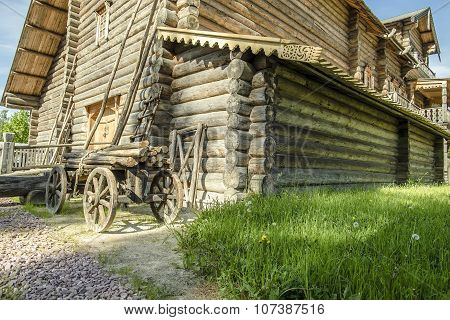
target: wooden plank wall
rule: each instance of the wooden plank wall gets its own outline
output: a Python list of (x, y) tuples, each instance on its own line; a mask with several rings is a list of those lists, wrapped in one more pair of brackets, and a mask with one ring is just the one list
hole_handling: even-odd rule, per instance
[(396, 181), (396, 172), (398, 148), (398, 120), (393, 117), (370, 106), (353, 99), (348, 96), (305, 75), (280, 66), (277, 70), (277, 81), (280, 98), (278, 102), (274, 131), (276, 139), (275, 184), (277, 188), (311, 185), (356, 184), (391, 183)]
[(324, 57), (328, 59), (344, 70), (349, 71), (348, 57), (349, 53), (348, 33), (349, 9), (343, 0), (319, 0), (315, 1), (305, 0), (288, 0), (284, 1), (268, 0), (238, 0), (234, 1), (224, 0), (202, 0), (200, 7), (200, 28), (204, 30), (270, 36), (296, 40), (300, 43), (324, 47)]
[(414, 125), (411, 125), (409, 134), (410, 138), (410, 179), (416, 181), (427, 183), (434, 182), (435, 140), (436, 139), (434, 135), (421, 129)]

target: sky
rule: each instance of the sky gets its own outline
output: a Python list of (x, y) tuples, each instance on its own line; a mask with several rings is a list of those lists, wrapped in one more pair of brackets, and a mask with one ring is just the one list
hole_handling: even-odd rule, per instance
[[(449, 17), (450, 13), (450, 0), (366, 0), (367, 4), (380, 19), (384, 19), (426, 7), (430, 6), (433, 10), (433, 14), (442, 53), (441, 55), (442, 61), (440, 62), (437, 56), (433, 56), (430, 61), (432, 70), (436, 71), (438, 77), (450, 77), (450, 31), (450, 21)], [(20, 35), (30, 0), (0, 0), (0, 94), (2, 94), (4, 89)]]

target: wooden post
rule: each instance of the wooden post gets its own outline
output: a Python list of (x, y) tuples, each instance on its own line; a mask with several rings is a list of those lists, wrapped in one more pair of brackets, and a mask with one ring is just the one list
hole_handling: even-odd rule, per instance
[(14, 134), (12, 133), (5, 133), (4, 132), (3, 137), (4, 142), (0, 143), (0, 149), (1, 153), (0, 158), (0, 174), (7, 174), (12, 172), (14, 159)]

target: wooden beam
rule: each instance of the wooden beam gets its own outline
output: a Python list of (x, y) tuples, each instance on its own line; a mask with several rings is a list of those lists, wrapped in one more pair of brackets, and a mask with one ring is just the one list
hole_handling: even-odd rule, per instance
[(57, 11), (61, 13), (66, 14), (68, 13), (68, 10), (66, 10), (48, 3), (47, 2), (37, 1), (39, 0), (34, 0), (33, 3), (33, 4), (37, 4), (45, 7), (52, 10)]
[(23, 76), (28, 77), (34, 78), (38, 80), (46, 81), (46, 77), (39, 76), (26, 73), (13, 71), (12, 74), (15, 75)]
[(18, 94), (9, 92), (5, 92), (5, 97), (12, 97), (21, 99), (36, 102), (40, 102), (40, 98), (39, 96), (35, 96), (22, 94)]
[(30, 24), (27, 23), (25, 26), (42, 32), (57, 38), (62, 39), (62, 37), (64, 36), (64, 32), (63, 34), (57, 33), (53, 31), (42, 28), (34, 25)]
[(44, 53), (39, 52), (31, 49), (18, 48), (18, 51), (30, 54), (35, 55), (52, 60), (53, 60), (54, 57), (51, 55)]

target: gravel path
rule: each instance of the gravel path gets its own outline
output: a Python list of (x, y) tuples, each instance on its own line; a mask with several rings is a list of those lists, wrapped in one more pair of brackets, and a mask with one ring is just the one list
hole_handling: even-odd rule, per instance
[(24, 299), (112, 299), (140, 299), (129, 288), (121, 283), (120, 278), (107, 272), (92, 256), (75, 251), (72, 244), (54, 238), (54, 230), (39, 219), (26, 212), (19, 206), (13, 206), (11, 202), (0, 199), (0, 299), (15, 287), (19, 296)]

